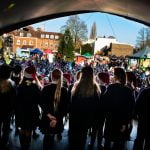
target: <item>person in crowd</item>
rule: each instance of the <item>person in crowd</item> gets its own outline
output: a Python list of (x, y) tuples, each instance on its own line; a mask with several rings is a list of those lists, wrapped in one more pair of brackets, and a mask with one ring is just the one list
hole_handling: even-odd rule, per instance
[(108, 86), (108, 87), (102, 98), (103, 104), (104, 109), (106, 114), (106, 118), (104, 134), (105, 141), (104, 145), (104, 149), (106, 150), (110, 150), (111, 148), (111, 142), (114, 142), (112, 149), (115, 150), (122, 150), (124, 149), (125, 141), (128, 139), (126, 131), (127, 133), (128, 131), (128, 126), (130, 123), (133, 116), (133, 111), (135, 102), (133, 94), (133, 92), (130, 88), (125, 85), (126, 83), (126, 75), (125, 71), (121, 68), (117, 67), (118, 68), (114, 68), (114, 83)]
[[(93, 149), (96, 138), (97, 136), (98, 138), (98, 150), (102, 150), (103, 148), (102, 142), (103, 136), (103, 128), (105, 120), (105, 117), (103, 107), (101, 102), (100, 100), (99, 107), (99, 111), (97, 115), (97, 120), (96, 118), (95, 123), (93, 127), (92, 126), (91, 140), (90, 138), (89, 149), (91, 150)], [(101, 92), (101, 99), (104, 93), (105, 93), (106, 89), (109, 84), (110, 80), (109, 82), (109, 74), (105, 72), (99, 72), (97, 76), (99, 81)]]
[(126, 72), (127, 79), (127, 83), (126, 83), (128, 87), (129, 87), (133, 90), (133, 94), (135, 98), (135, 100), (138, 94), (137, 86), (137, 82), (135, 74), (132, 72), (128, 72), (130, 71)]
[(87, 132), (89, 128), (91, 128), (96, 118), (96, 115), (98, 111), (98, 106), (100, 98), (100, 90), (99, 86), (95, 80), (93, 72), (93, 69), (89, 66), (87, 66), (82, 69), (80, 74), (80, 78), (74, 85), (71, 92), (71, 102), (69, 118), (69, 138), (70, 150), (84, 150), (85, 145), (86, 141)]
[(43, 113), (41, 121), (41, 130), (44, 135), (43, 148), (45, 150), (50, 148), (53, 147), (54, 141), (54, 137), (56, 134), (58, 138), (61, 139), (61, 134), (64, 128), (63, 121), (63, 119), (67, 112), (68, 100), (68, 96), (67, 89), (63, 87), (62, 82), (63, 84), (63, 75), (62, 71), (58, 69), (54, 69), (51, 74), (52, 83), (44, 87), (44, 88), (42, 92), (42, 98), (41, 105)]
[[(22, 69), (21, 65), (18, 65), (14, 66), (11, 76), (11, 78), (15, 83), (16, 87), (18, 87), (22, 80)], [(15, 110), (13, 115), (12, 116), (12, 124), (14, 120), (14, 114), (15, 116), (15, 126), (16, 128), (15, 135), (18, 135), (19, 134), (19, 130), (17, 121), (15, 113), (16, 113), (16, 110)]]
[(15, 83), (10, 79), (10, 75), (12, 70), (11, 69), (8, 65), (4, 65), (0, 66), (0, 149), (4, 150), (7, 146), (9, 137), (9, 133), (11, 117), (14, 110), (14, 105), (16, 97), (16, 90)]
[(149, 86), (145, 88), (139, 93), (139, 94), (137, 98), (135, 107), (135, 111), (137, 115), (138, 121), (137, 136), (134, 143), (134, 147), (133, 150), (150, 150), (150, 120), (149, 116), (150, 112), (150, 86)]
[(39, 105), (40, 101), (41, 92), (35, 80), (37, 80), (36, 75), (36, 70), (34, 66), (30, 66), (26, 68), (25, 68), (22, 82), (18, 87), (17, 92), (16, 111), (16, 117), (18, 124), (19, 127), (21, 128), (19, 133), (19, 137), (21, 146), (21, 150), (29, 150), (31, 141), (32, 132), (35, 128), (39, 122), (39, 119), (40, 113), (38, 105)]

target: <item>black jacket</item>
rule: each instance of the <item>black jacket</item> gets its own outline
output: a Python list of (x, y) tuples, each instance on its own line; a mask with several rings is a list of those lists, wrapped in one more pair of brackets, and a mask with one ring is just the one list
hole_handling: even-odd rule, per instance
[(19, 125), (22, 129), (26, 129), (31, 130), (36, 126), (37, 126), (38, 122), (39, 122), (39, 118), (40, 114), (38, 105), (39, 105), (40, 100), (41, 92), (36, 84), (32, 83), (28, 84), (27, 82), (24, 82), (20, 85), (19, 86), (17, 92), (16, 112), (16, 118), (18, 122), (18, 127)]
[[(44, 134), (53, 133), (59, 133), (63, 131), (63, 118), (66, 114), (68, 109), (68, 96), (67, 89), (63, 87), (61, 88), (61, 92), (60, 103), (59, 103), (57, 112), (54, 111), (54, 96), (56, 88), (56, 84), (53, 84), (52, 82), (52, 84), (45, 86), (42, 92), (41, 101), (41, 105), (43, 112), (41, 123), (41, 130)], [(51, 128), (50, 125), (50, 121), (48, 117), (47, 116), (48, 113), (56, 117), (57, 121), (56, 127), (55, 128)]]
[(14, 82), (13, 82), (10, 80), (8, 80), (10, 86), (9, 87), (7, 91), (5, 92), (1, 92), (0, 90), (0, 121), (1, 121), (9, 116), (11, 116), (11, 114), (12, 114), (14, 110), (14, 106), (16, 98), (16, 88)]
[(123, 125), (128, 126), (128, 124), (132, 118), (133, 116), (133, 111), (135, 103), (134, 97), (132, 89), (122, 85), (118, 83), (113, 84), (109, 85), (103, 97), (103, 106), (106, 113), (106, 117), (105, 132), (105, 137), (110, 138), (108, 139), (115, 140), (124, 139), (125, 133), (120, 132), (121, 129)]

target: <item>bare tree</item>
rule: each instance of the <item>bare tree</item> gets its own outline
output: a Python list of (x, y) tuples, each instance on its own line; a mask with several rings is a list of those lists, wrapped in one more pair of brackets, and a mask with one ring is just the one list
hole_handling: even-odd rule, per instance
[(88, 29), (87, 31), (87, 26), (84, 21), (81, 20), (78, 15), (72, 15), (74, 16), (70, 16), (67, 21), (66, 23), (67, 24), (61, 27), (61, 31), (64, 33), (65, 30), (68, 29), (69, 29), (73, 38), (74, 45), (76, 46), (77, 42), (78, 41), (85, 40), (87, 39), (87, 35)]
[(140, 49), (144, 49), (148, 46), (150, 46), (150, 28), (143, 28), (145, 27), (141, 28), (138, 34), (137, 39), (137, 47)]

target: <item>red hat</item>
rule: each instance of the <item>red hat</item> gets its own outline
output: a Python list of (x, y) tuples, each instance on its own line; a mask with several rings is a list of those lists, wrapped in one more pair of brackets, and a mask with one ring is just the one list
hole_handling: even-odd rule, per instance
[(71, 81), (71, 75), (67, 73), (64, 73), (63, 75), (66, 80), (70, 83)]
[(24, 77), (27, 78), (31, 79), (35, 79), (36, 73), (36, 68), (34, 66), (30, 66), (26, 68), (25, 67), (24, 73)]
[(109, 78), (109, 74), (107, 73), (102, 72), (98, 74), (99, 79), (103, 82), (107, 84), (109, 84), (110, 80)]

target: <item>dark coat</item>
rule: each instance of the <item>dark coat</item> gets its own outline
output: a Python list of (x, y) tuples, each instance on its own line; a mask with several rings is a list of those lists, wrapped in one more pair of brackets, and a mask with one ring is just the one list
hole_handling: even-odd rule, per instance
[(147, 135), (149, 138), (150, 130), (150, 120), (149, 116), (150, 112), (150, 87), (143, 89), (139, 94), (137, 98), (135, 109), (136, 114), (138, 115), (138, 119), (140, 127), (141, 130), (142, 128), (142, 134)]
[(70, 132), (76, 132), (76, 131), (84, 129), (84, 130), (89, 128), (92, 127), (94, 122), (96, 118), (96, 116), (98, 112), (98, 107), (100, 98), (96, 91), (95, 90), (95, 94), (93, 96), (89, 97), (81, 97), (77, 95), (76, 94), (72, 96), (70, 109), (70, 113), (69, 126)]
[[(41, 101), (41, 105), (43, 112), (41, 123), (41, 131), (45, 134), (51, 134), (60, 133), (62, 132), (64, 127), (63, 122), (63, 118), (66, 114), (68, 109), (67, 110), (68, 104), (68, 96), (67, 89), (63, 87), (61, 88), (61, 92), (60, 103), (59, 103), (57, 112), (54, 112), (54, 96), (56, 88), (56, 84), (53, 84), (52, 82), (52, 84), (45, 86), (42, 92)], [(50, 121), (48, 117), (47, 116), (49, 113), (54, 116), (56, 117), (57, 121), (56, 127), (55, 128), (51, 128), (50, 125)]]
[(16, 107), (16, 116), (18, 124), (18, 126), (22, 128), (22, 129), (31, 130), (35, 128), (38, 125), (39, 119), (40, 114), (38, 105), (39, 105), (40, 100), (41, 92), (36, 84), (32, 83), (28, 85), (26, 82), (23, 82), (18, 88)]
[(14, 106), (16, 98), (16, 89), (15, 84), (11, 81), (9, 81), (10, 85), (10, 89), (9, 87), (8, 91), (4, 92), (4, 93), (0, 91), (0, 121), (2, 121), (2, 120), (7, 118), (11, 116), (14, 110)]
[[(133, 92), (131, 89), (118, 83), (114, 83), (116, 84), (112, 84), (109, 86), (104, 94), (103, 99), (103, 106), (106, 113), (106, 119), (105, 130), (104, 134), (105, 138), (109, 139), (113, 141), (123, 140), (126, 138), (128, 138), (126, 132), (128, 132), (127, 128), (129, 123), (130, 123), (133, 116), (133, 111), (135, 102)], [(123, 125), (127, 126), (126, 127), (126, 130), (123, 132), (120, 131)]]

